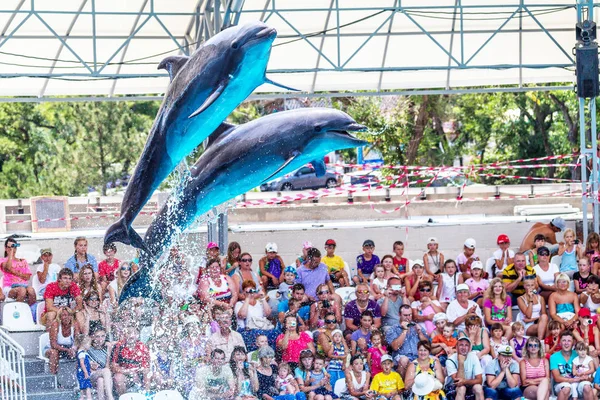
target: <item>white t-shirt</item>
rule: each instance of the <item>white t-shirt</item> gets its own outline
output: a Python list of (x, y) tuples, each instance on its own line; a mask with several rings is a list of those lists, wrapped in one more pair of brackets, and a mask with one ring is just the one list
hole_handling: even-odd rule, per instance
[[(458, 300), (454, 300), (450, 302), (447, 308), (446, 313), (448, 317), (448, 321), (452, 322), (459, 318), (467, 314), (469, 309), (475, 305), (476, 314), (483, 320), (483, 316), (480, 308), (476, 303), (471, 300), (468, 300), (468, 305), (466, 309), (465, 309), (459, 304)], [(463, 323), (455, 327), (464, 331), (465, 327), (464, 321)]]
[[(246, 318), (254, 317), (261, 318), (266, 318), (263, 306), (262, 301), (258, 300), (254, 306), (249, 304)], [(237, 317), (239, 311), (242, 307), (244, 303), (243, 301), (238, 301), (234, 308), (234, 313)], [(246, 325), (246, 320), (244, 319), (237, 318), (238, 328), (245, 329)]]
[[(32, 279), (39, 284), (37, 291), (39, 296), (43, 294), (47, 285), (52, 282), (56, 282), (58, 278), (58, 273), (62, 268), (57, 264), (53, 263), (48, 266), (48, 271), (45, 283), (39, 282), (37, 273), (35, 275)], [(44, 271), (44, 265), (40, 264), (37, 268), (36, 272), (42, 272)]]
[(534, 265), (534, 270), (536, 274), (541, 280), (543, 284), (550, 286), (554, 286), (555, 282), (555, 274), (559, 272), (559, 267), (555, 264), (550, 263), (549, 266), (548, 271), (544, 271), (539, 265)]
[(455, 299), (456, 299), (456, 287), (459, 283), (459, 278), (462, 274), (460, 272), (456, 272), (451, 278), (446, 272), (441, 273), (442, 279), (442, 292), (439, 300), (442, 302), (448, 303)]
[[(498, 250), (494, 251), (493, 256), (495, 260), (499, 260), (502, 259), (502, 254), (504, 252), (500, 249), (496, 249)], [(507, 258), (514, 258), (515, 254), (514, 250), (508, 249), (508, 253), (509, 257)], [(499, 270), (502, 270), (508, 265), (507, 262), (508, 261), (505, 257), (504, 263), (501, 269)], [(496, 266), (496, 268), (498, 272), (498, 268)]]
[(574, 373), (578, 369), (577, 373), (578, 372), (585, 372), (590, 371), (589, 365), (592, 360), (591, 356), (586, 356), (582, 361), (579, 356), (578, 356), (573, 359), (572, 365), (573, 363), (573, 371)]

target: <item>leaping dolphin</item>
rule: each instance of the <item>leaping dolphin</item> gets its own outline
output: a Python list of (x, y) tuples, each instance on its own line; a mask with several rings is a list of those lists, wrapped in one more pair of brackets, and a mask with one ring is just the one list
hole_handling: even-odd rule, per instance
[[(180, 187), (173, 193), (180, 193), (180, 197), (167, 202), (148, 229), (144, 239), (151, 254), (159, 256), (169, 249), (176, 234), (184, 231), (196, 218), (222, 203), (254, 188), (266, 181), (289, 173), (311, 162), (320, 176), (325, 173), (324, 155), (332, 151), (361, 146), (367, 143), (352, 136), (348, 133), (367, 129), (342, 111), (323, 108), (308, 108), (275, 113), (238, 126), (233, 126), (210, 136), (206, 149), (191, 169), (191, 176), (181, 182)], [(152, 292), (149, 274), (155, 260), (143, 253), (140, 259), (140, 269), (127, 281), (119, 301), (132, 297), (149, 297), (157, 294)]]
[(266, 82), (276, 84), (265, 77), (272, 44), (276, 36), (276, 30), (258, 21), (241, 26), (235, 26), (224, 30), (207, 41), (190, 57), (180, 56), (168, 57), (159, 64), (158, 68), (168, 70), (171, 81), (127, 189), (121, 207), (121, 218), (106, 230), (104, 242), (108, 243), (117, 241), (147, 250), (141, 238), (130, 225), (159, 185), (175, 168), (179, 163), (206, 139), (239, 104), (259, 86)]

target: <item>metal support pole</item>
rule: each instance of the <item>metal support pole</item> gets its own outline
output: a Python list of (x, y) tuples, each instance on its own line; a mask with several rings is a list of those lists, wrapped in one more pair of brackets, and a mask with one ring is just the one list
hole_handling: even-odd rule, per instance
[(228, 244), (228, 215), (225, 213), (218, 215), (218, 244), (222, 255), (226, 255)]
[(581, 166), (582, 198), (582, 214), (583, 232), (584, 238), (587, 238), (588, 232), (588, 212), (587, 175), (587, 156), (588, 152), (586, 148), (585, 127), (586, 127), (585, 118), (585, 98), (579, 98), (579, 116), (580, 138), (580, 150), (581, 156), (580, 160)]

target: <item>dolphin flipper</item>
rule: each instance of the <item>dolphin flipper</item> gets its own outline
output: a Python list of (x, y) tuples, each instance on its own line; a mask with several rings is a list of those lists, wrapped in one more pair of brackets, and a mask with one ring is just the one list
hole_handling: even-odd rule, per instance
[(155, 290), (152, 286), (151, 278), (149, 269), (146, 267), (142, 267), (128, 279), (123, 288), (119, 300), (119, 304), (130, 298), (136, 297), (149, 298), (159, 301), (162, 300), (159, 290)]
[(284, 164), (283, 164), (273, 173), (270, 176), (263, 180), (263, 182), (266, 182), (270, 180), (279, 173), (288, 165), (293, 162), (295, 158), (299, 156), (301, 154), (300, 153), (296, 151), (291, 154), (291, 157), (288, 158)]
[(317, 177), (321, 177), (325, 175), (326, 171), (326, 166), (323, 160), (312, 160), (311, 164), (315, 170), (316, 175)]
[(225, 81), (220, 83), (218, 87), (215, 90), (205, 101), (197, 110), (187, 117), (190, 119), (200, 114), (210, 107), (219, 97), (222, 93), (227, 85), (228, 81)]
[(122, 217), (107, 229), (104, 239), (104, 243), (121, 242), (143, 250), (149, 253), (149, 251), (145, 243), (141, 237), (125, 219)]

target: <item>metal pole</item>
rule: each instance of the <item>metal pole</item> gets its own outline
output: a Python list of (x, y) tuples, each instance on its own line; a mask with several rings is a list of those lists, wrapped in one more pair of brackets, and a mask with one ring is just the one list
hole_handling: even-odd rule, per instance
[(218, 215), (218, 244), (222, 255), (227, 254), (228, 240), (228, 217), (227, 213), (223, 213)]
[(591, 187), (593, 204), (593, 220), (594, 232), (599, 232), (599, 211), (600, 203), (598, 197), (598, 173), (597, 138), (596, 115), (596, 98), (593, 98), (588, 101), (590, 101), (591, 127), (591, 134), (592, 150), (591, 148), (592, 162)]
[(588, 213), (587, 176), (587, 154), (585, 132), (586, 123), (585, 118), (585, 98), (579, 98), (579, 116), (580, 138), (580, 150), (581, 158), (580, 157), (581, 166), (582, 201), (582, 216), (584, 241), (587, 237), (588, 233), (588, 224), (587, 217)]

